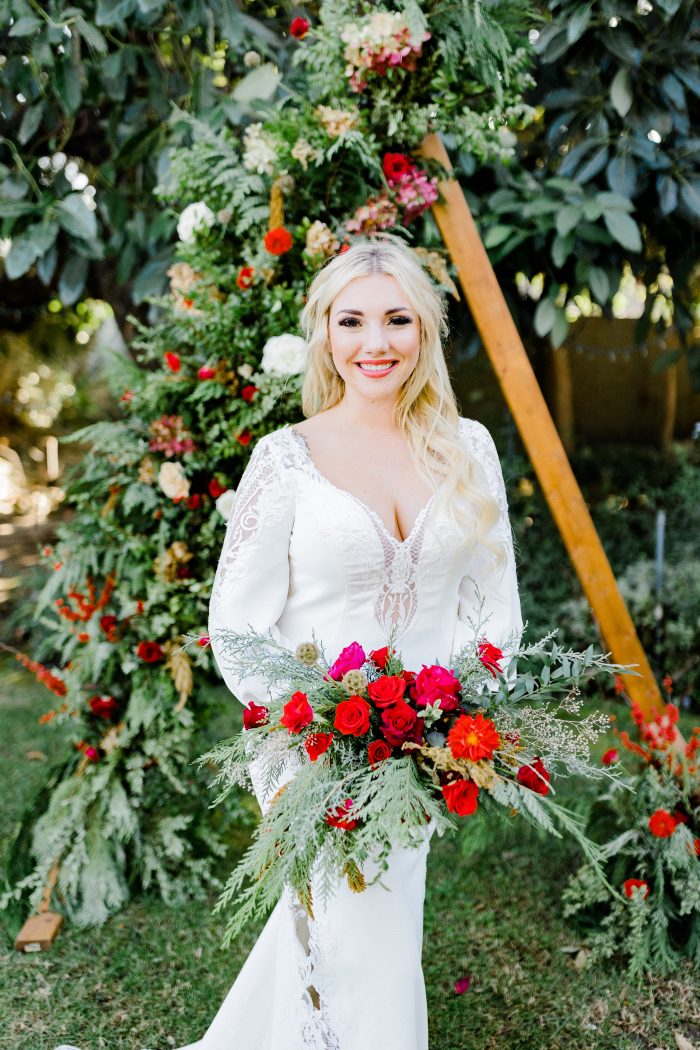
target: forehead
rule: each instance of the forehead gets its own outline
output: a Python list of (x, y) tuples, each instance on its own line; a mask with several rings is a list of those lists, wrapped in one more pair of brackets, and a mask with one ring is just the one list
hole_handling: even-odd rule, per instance
[(337, 295), (332, 304), (332, 310), (352, 309), (365, 311), (373, 308), (392, 309), (402, 307), (413, 308), (413, 304), (395, 277), (385, 274), (373, 274), (352, 279)]

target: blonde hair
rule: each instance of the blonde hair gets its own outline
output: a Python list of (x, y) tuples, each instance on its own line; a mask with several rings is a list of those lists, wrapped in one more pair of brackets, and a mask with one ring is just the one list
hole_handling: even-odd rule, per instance
[(435, 492), (445, 482), (441, 496), (452, 520), (471, 539), (489, 549), (499, 565), (506, 559), (503, 544), (489, 537), (498, 518), (499, 508), (488, 487), (484, 470), (460, 440), (458, 428), (459, 412), (443, 352), (442, 341), (448, 333), (444, 300), (412, 250), (390, 235), (358, 240), (346, 251), (331, 258), (312, 280), (300, 321), (309, 347), (302, 389), (302, 411), (307, 418), (333, 406), (343, 399), (345, 383), (335, 368), (330, 352), (329, 319), (332, 304), (343, 288), (353, 279), (384, 273), (394, 277), (418, 315), (420, 326), (419, 354), (416, 366), (400, 390), (394, 410), (394, 426), (405, 434), (419, 473)]

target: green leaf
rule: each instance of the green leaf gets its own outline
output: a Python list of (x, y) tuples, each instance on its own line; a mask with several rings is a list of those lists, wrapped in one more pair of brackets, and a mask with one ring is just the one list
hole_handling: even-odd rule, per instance
[(539, 302), (535, 311), (533, 322), (535, 331), (538, 336), (543, 337), (551, 331), (556, 319), (557, 310), (550, 298), (542, 298)]
[(596, 194), (596, 201), (606, 210), (620, 210), (630, 212), (634, 211), (634, 205), (630, 199), (623, 195), (613, 192), (602, 191)]
[(642, 252), (642, 240), (638, 225), (631, 216), (620, 210), (606, 210), (603, 217), (606, 226), (610, 234), (621, 246), (629, 251), (637, 253)]
[(579, 183), (584, 184), (605, 168), (609, 158), (609, 150), (606, 144), (592, 155), (580, 168), (577, 173), (577, 179)]
[(671, 214), (676, 208), (678, 204), (678, 184), (670, 175), (662, 175), (657, 180), (657, 189), (661, 214), (666, 215)]
[(670, 72), (661, 80), (661, 90), (665, 96), (676, 110), (683, 112), (687, 109), (686, 95), (683, 87), (679, 80)]
[(84, 289), (89, 266), (89, 262), (87, 258), (76, 254), (72, 254), (62, 269), (59, 280), (58, 289), (58, 296), (64, 305), (72, 305), (77, 302)]
[(25, 229), (23, 236), (31, 240), (36, 246), (38, 255), (42, 255), (52, 247), (56, 240), (59, 230), (58, 224), (45, 218), (43, 221), (32, 224)]
[(97, 224), (95, 214), (86, 205), (78, 193), (73, 193), (58, 202), (59, 221), (62, 227), (71, 235), (85, 239), (94, 239), (97, 235)]
[(484, 246), (488, 249), (495, 247), (506, 241), (513, 231), (514, 227), (498, 224), (488, 227), (483, 239)]
[(680, 187), (680, 196), (683, 203), (688, 210), (692, 212), (695, 216), (700, 217), (700, 178), (696, 178), (682, 183)]
[(570, 325), (566, 317), (564, 308), (556, 309), (556, 314), (550, 335), (550, 343), (555, 350), (562, 345), (568, 334)]
[(567, 25), (567, 38), (570, 45), (580, 39), (590, 23), (592, 12), (592, 4), (588, 3), (580, 7), (575, 10)]
[(71, 55), (67, 55), (55, 64), (54, 73), (57, 93), (64, 110), (69, 114), (74, 114), (79, 108), (82, 96), (82, 90), (80, 78), (80, 68), (74, 61)]
[(628, 112), (632, 105), (633, 97), (630, 85), (629, 71), (624, 67), (619, 69), (611, 84), (610, 91), (610, 96), (612, 104), (614, 108), (620, 116), (624, 117)]
[(106, 54), (108, 50), (107, 42), (104, 36), (96, 26), (88, 22), (79, 14), (75, 19), (74, 25), (80, 35), (91, 49), (99, 54)]
[(35, 243), (29, 238), (25, 236), (20, 236), (13, 240), (8, 254), (5, 259), (5, 274), (9, 280), (14, 280), (24, 275), (32, 266), (40, 253)]
[(621, 152), (614, 157), (609, 164), (606, 171), (606, 177), (608, 185), (613, 192), (628, 198), (634, 196), (637, 182), (637, 166), (633, 156), (630, 152)]
[(9, 30), (9, 37), (23, 37), (32, 35), (35, 31), (43, 26), (43, 21), (31, 15), (26, 17), (22, 17), (15, 21)]
[(273, 96), (280, 81), (280, 74), (277, 66), (270, 62), (266, 62), (254, 69), (239, 81), (232, 93), (233, 100), (242, 103), (249, 103), (255, 100), (269, 101)]
[(0, 217), (15, 218), (26, 214), (30, 214), (38, 210), (38, 206), (30, 202), (11, 200), (0, 201)]
[(553, 240), (550, 254), (555, 266), (559, 268), (563, 267), (571, 252), (575, 241), (575, 234), (572, 230), (566, 237), (556, 235)]
[(44, 102), (41, 101), (25, 109), (18, 133), (18, 139), (21, 145), (24, 145), (33, 137), (40, 126), (44, 110)]
[(134, 13), (136, 6), (136, 0), (98, 0), (95, 19), (97, 25), (107, 27), (122, 24), (127, 16)]
[(610, 285), (608, 276), (605, 270), (592, 264), (589, 268), (588, 279), (591, 293), (596, 300), (601, 306), (606, 304), (610, 293)]
[(700, 75), (695, 69), (688, 70), (681, 67), (675, 70), (675, 74), (684, 85), (689, 90), (698, 97), (700, 97)]
[(567, 205), (562, 208), (557, 217), (556, 224), (557, 233), (564, 238), (568, 233), (574, 229), (583, 216), (583, 209), (581, 205)]
[(37, 266), (37, 273), (42, 283), (46, 286), (50, 284), (56, 268), (58, 255), (56, 244), (38, 259)]

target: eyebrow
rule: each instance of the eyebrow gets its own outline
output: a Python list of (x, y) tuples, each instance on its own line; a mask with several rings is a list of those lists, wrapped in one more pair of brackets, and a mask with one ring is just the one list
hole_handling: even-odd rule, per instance
[[(350, 309), (341, 308), (335, 312), (338, 313), (344, 313), (356, 316), (364, 316), (363, 311)], [(385, 311), (385, 316), (394, 313), (400, 312), (402, 311), (411, 312), (410, 308), (402, 305), (401, 307), (391, 308)]]

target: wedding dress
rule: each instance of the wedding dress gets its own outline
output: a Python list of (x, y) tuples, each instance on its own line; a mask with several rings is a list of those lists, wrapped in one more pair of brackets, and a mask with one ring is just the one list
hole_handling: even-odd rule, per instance
[[(258, 440), (241, 479), (220, 557), (211, 600), (209, 629), (213, 650), (226, 684), (241, 702), (266, 702), (265, 682), (255, 677), (237, 678), (227, 666), (214, 638), (217, 628), (269, 630), (277, 641), (292, 649), (315, 634), (331, 661), (348, 642), (359, 641), (367, 651), (384, 646), (393, 627), (405, 666), (418, 671), (423, 664), (444, 663), (475, 635), (468, 621), (478, 610), (477, 594), (484, 598), (485, 634), (497, 646), (522, 630), (513, 548), (503, 479), (496, 450), (488, 431), (476, 421), (459, 419), (459, 434), (482, 471), (500, 509), (496, 532), (508, 550), (504, 569), (491, 571), (487, 553), (469, 543), (433, 496), (422, 509), (404, 541), (391, 536), (378, 514), (357, 497), (331, 483), (315, 468), (305, 437), (290, 424)], [(186, 1050), (428, 1050), (427, 1010), (421, 960), (425, 873), (430, 834), (429, 830), (414, 849), (395, 849), (383, 878), (357, 895), (343, 882), (325, 907), (314, 900), (314, 919), (309, 918), (288, 890), (279, 901), (204, 1037)], [(263, 794), (262, 757), (251, 764), (251, 777), (264, 813), (274, 791)]]

